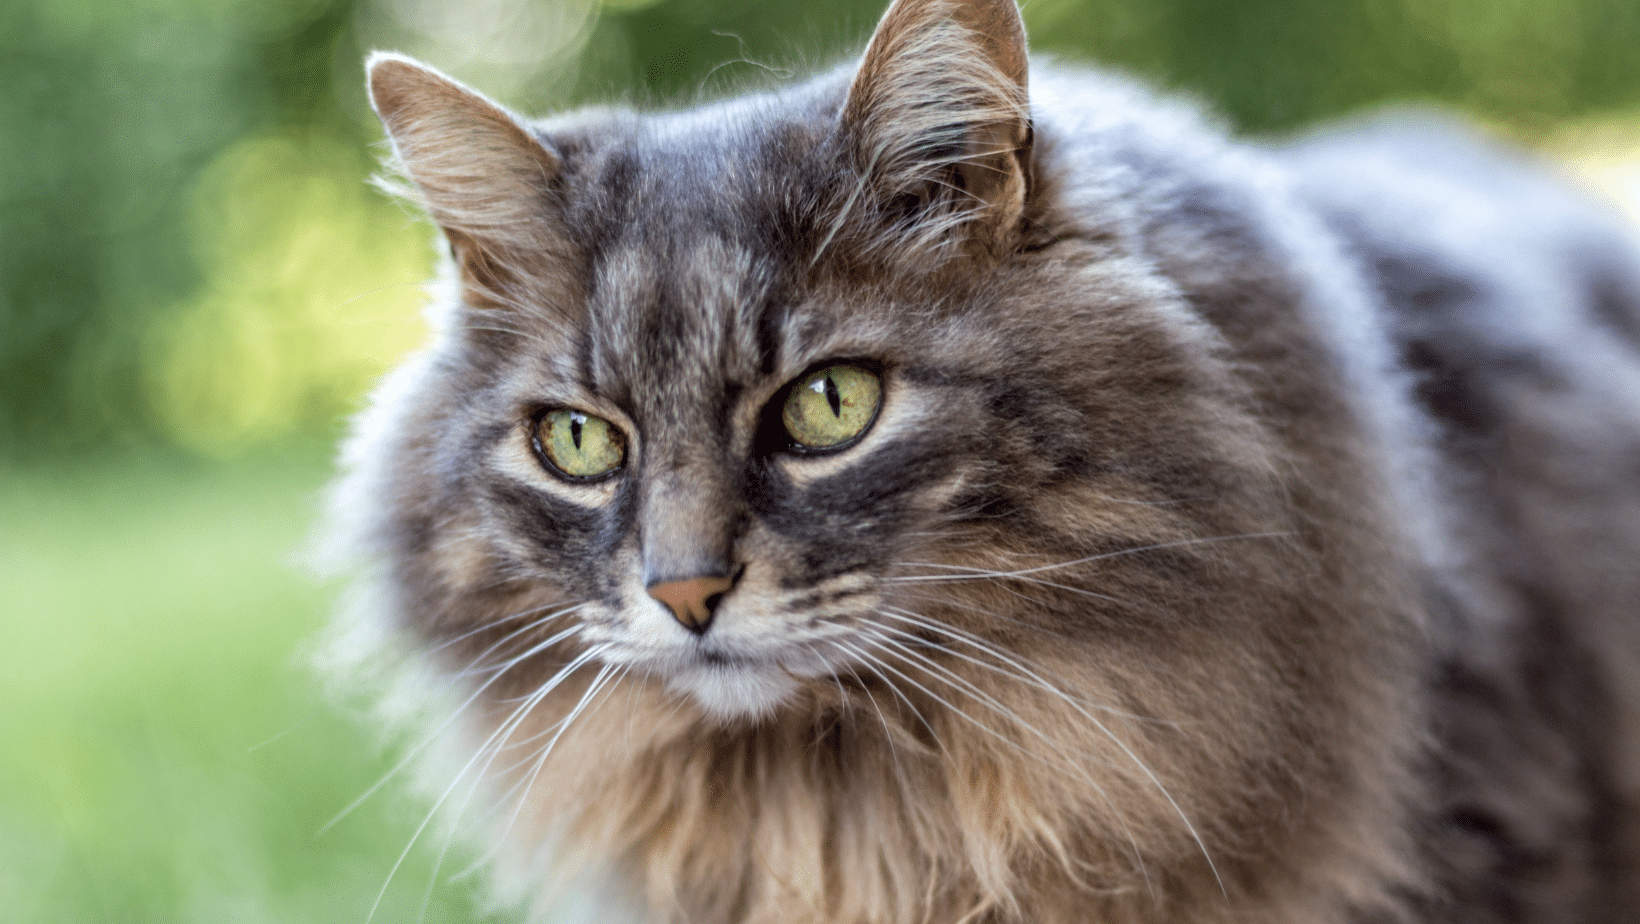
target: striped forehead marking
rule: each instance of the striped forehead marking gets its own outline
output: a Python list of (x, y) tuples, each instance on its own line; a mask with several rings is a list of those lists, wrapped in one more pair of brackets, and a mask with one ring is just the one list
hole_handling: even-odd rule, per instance
[(599, 393), (624, 396), (636, 407), (674, 417), (722, 394), (726, 386), (743, 385), (765, 367), (769, 338), (763, 334), (770, 305), (771, 276), (747, 249), (713, 234), (688, 236), (657, 246), (652, 241), (627, 241), (614, 248), (600, 265), (589, 323), (588, 379)]

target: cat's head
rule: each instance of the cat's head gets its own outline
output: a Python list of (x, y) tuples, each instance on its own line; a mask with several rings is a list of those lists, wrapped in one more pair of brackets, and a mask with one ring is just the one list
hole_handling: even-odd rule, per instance
[[(1033, 141), (1023, 29), (1012, 0), (903, 0), (886, 15), (859, 67), (795, 87), (676, 113), (593, 112), (532, 124), (432, 70), (396, 55), (370, 60), (370, 90), (409, 188), (448, 238), (458, 279), (436, 346), (389, 391), (353, 458), (379, 481), (374, 510), (412, 628), (481, 664), (558, 649), (666, 686), (719, 720), (765, 716), (846, 682), (923, 670), (926, 647), (972, 644), (1032, 661), (1085, 653), (1088, 638), (1131, 639), (1196, 615), (1220, 583), (1189, 543), (1264, 528), (1247, 515), (1247, 487), (1270, 468), (1211, 335), (1182, 307), (1177, 293), (1109, 232), (1060, 216), (1055, 189), (1068, 181)], [(503, 681), (530, 689), (544, 679), (523, 666)]]

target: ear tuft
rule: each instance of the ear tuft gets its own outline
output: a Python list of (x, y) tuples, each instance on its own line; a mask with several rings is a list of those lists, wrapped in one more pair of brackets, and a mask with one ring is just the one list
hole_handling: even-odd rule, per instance
[(848, 93), (841, 120), (857, 161), (880, 206), (893, 213), (893, 203), (917, 202), (914, 217), (902, 222), (902, 242), (919, 250), (955, 240), (994, 252), (1009, 250), (1019, 237), (1029, 185), (1031, 130), (1027, 92), (1028, 68), (1024, 27), (1014, 0), (896, 0), (879, 23)]

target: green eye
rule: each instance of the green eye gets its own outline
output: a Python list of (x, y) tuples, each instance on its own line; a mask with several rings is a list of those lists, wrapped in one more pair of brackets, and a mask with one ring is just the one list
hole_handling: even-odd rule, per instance
[(881, 380), (875, 373), (855, 365), (835, 365), (814, 372), (799, 380), (789, 393), (782, 412), (782, 420), (789, 435), (798, 445), (807, 448), (826, 448), (838, 446), (857, 438), (874, 420), (881, 402)]
[(625, 438), (621, 432), (604, 419), (571, 409), (555, 409), (544, 414), (538, 421), (535, 439), (541, 453), (550, 466), (564, 475), (574, 478), (593, 478), (612, 472), (624, 462)]

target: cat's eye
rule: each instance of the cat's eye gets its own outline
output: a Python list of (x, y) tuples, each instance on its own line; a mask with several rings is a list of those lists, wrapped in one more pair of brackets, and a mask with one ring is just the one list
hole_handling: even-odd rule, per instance
[(782, 412), (782, 421), (789, 436), (798, 447), (809, 449), (841, 448), (861, 436), (874, 421), (881, 403), (882, 392), (881, 379), (877, 374), (858, 365), (839, 364), (817, 370), (798, 380), (789, 391)]
[(572, 409), (559, 408), (548, 411), (537, 419), (534, 437), (536, 448), (545, 462), (560, 474), (576, 479), (598, 478), (621, 467), (625, 457), (625, 438), (621, 431), (604, 419)]

